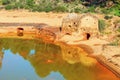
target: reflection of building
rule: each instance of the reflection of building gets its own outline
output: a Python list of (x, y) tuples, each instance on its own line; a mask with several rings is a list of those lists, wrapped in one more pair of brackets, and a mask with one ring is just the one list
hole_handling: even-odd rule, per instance
[(71, 64), (80, 62), (81, 54), (84, 54), (86, 52), (82, 51), (84, 50), (80, 48), (75, 46), (71, 46), (69, 45), (63, 44), (61, 48), (62, 52), (63, 59), (69, 63), (71, 63)]

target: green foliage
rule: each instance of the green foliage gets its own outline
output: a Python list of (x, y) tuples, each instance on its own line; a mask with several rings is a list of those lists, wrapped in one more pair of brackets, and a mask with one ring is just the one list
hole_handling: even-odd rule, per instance
[(113, 18), (113, 16), (106, 15), (104, 18), (104, 19), (108, 20)]
[(15, 8), (11, 5), (8, 5), (4, 7), (6, 8), (4, 9), (9, 10)]
[(95, 8), (96, 7), (92, 6), (88, 8), (88, 12), (95, 12)]
[(2, 0), (2, 4), (5, 5), (10, 4), (10, 0)]
[(53, 11), (60, 12), (67, 12), (67, 11), (66, 7), (62, 6), (58, 6), (54, 8)]
[(0, 0), (0, 5), (2, 5), (2, 1)]
[(120, 32), (120, 28), (119, 27), (117, 31)]
[[(101, 1), (95, 0), (70, 0), (70, 2), (68, 1), (69, 2), (64, 2), (64, 0), (2, 0), (1, 3), (6, 7), (4, 8), (8, 10), (11, 9), (27, 9), (31, 11), (39, 11), (39, 12), (43, 11), (48, 12), (52, 11), (57, 12), (74, 12), (79, 13), (83, 12), (81, 13), (92, 12), (96, 12), (107, 14), (111, 14), (113, 15), (120, 16), (120, 4), (119, 0), (112, 0), (113, 4), (113, 6), (107, 6), (107, 2), (108, 3), (111, 1), (109, 0), (99, 0)], [(85, 2), (90, 5), (86, 6), (84, 3)], [(97, 8), (101, 8), (98, 11), (97, 10)]]
[(114, 41), (107, 45), (115, 46), (118, 46), (119, 44), (119, 40), (116, 40)]
[(106, 25), (104, 20), (99, 20), (99, 24), (98, 22), (99, 27), (99, 31), (102, 32), (104, 31), (102, 30), (104, 30)]
[(78, 13), (82, 10), (79, 8), (75, 8), (74, 11), (76, 13)]

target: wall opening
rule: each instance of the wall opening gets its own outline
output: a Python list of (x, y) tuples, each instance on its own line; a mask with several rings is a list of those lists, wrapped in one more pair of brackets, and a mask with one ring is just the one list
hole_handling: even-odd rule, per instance
[(23, 36), (24, 34), (23, 35), (24, 29), (25, 28), (17, 28), (17, 36)]
[(86, 39), (89, 40), (91, 36), (90, 33), (86, 33)]

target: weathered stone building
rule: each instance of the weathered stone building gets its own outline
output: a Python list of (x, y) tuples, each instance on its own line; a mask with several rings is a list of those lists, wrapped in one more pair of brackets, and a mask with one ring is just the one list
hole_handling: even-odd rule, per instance
[(70, 14), (64, 18), (63, 19), (62, 25), (61, 28), (62, 28), (61, 31), (63, 34), (67, 34), (72, 35), (74, 33), (76, 35), (82, 36), (80, 35), (84, 36), (84, 39), (88, 39), (87, 40), (94, 37), (98, 37), (99, 32), (98, 19), (97, 17), (91, 14), (84, 14), (81, 16), (78, 15), (74, 13)]
[(85, 35), (86, 39), (92, 38), (93, 37), (97, 37), (99, 33), (98, 19), (97, 17), (91, 14), (85, 14), (81, 16), (79, 22), (79, 29), (78, 30)]
[(73, 13), (69, 14), (68, 16), (64, 17), (62, 23), (61, 28), (61, 32), (64, 34), (72, 34), (72, 32), (76, 32), (78, 30), (79, 24), (79, 16), (77, 14)]

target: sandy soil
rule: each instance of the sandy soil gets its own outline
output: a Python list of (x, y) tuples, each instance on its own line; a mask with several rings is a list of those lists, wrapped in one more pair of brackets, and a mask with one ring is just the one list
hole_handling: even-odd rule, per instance
[(50, 13), (40, 12), (42, 13), (36, 12), (31, 12), (23, 10), (12, 10), (8, 11), (4, 10), (0, 10), (0, 22), (5, 22), (14, 23), (12, 22), (19, 23), (17, 22), (22, 23), (45, 23), (51, 26), (56, 26), (57, 27), (61, 25), (62, 19), (62, 18), (68, 14), (69, 13), (56, 13), (48, 12)]

